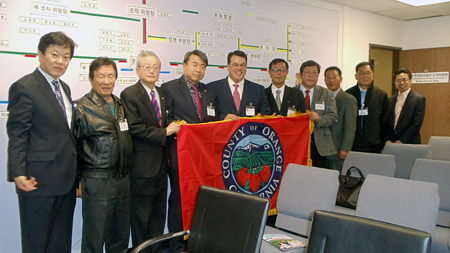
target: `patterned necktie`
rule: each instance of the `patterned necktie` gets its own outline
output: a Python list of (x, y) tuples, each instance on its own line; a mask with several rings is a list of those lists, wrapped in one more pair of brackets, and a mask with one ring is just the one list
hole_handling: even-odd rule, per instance
[(62, 93), (58, 81), (54, 80), (53, 79), (51, 83), (54, 87), (54, 91), (56, 98), (57, 99), (60, 106), (64, 114), (65, 118), (67, 118), (64, 102), (62, 95)]
[(278, 109), (279, 111), (281, 107), (281, 100), (280, 96), (281, 90), (276, 90), (276, 102)]
[(240, 96), (238, 90), (239, 85), (238, 84), (234, 84), (235, 89), (233, 93), (233, 97), (236, 108), (239, 113), (240, 105), (240, 101), (241, 103)]
[(198, 84), (196, 85), (192, 85), (192, 87), (194, 90), (194, 98), (197, 109), (198, 115), (201, 122), (202, 120), (202, 112), (203, 112), (202, 108), (202, 104), (198, 91)]
[(161, 127), (161, 115), (157, 100), (156, 99), (155, 93), (154, 90), (151, 90), (150, 95), (151, 93), (152, 104), (154, 108), (157, 118), (159, 124)]
[(395, 107), (395, 120), (394, 129), (395, 129), (398, 122), (399, 117), (401, 113), (402, 109), (403, 106), (405, 101), (405, 97), (404, 94), (399, 94), (397, 100)]
[(309, 92), (311, 91), (307, 90), (304, 92), (306, 93), (305, 98), (305, 100), (307, 107), (308, 110), (311, 110), (310, 105), (310, 97)]

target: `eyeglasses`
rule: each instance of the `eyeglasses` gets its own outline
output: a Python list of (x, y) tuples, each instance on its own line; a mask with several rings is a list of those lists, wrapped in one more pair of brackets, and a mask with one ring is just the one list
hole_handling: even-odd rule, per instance
[(373, 72), (369, 71), (367, 72), (358, 72), (358, 75), (361, 76), (369, 76), (373, 74)]
[(279, 69), (274, 68), (276, 69), (271, 69), (270, 71), (275, 73), (279, 72), (283, 73), (288, 71), (288, 70), (283, 68)]
[(397, 83), (406, 82), (412, 80), (408, 78), (402, 78), (404, 79), (398, 79), (394, 81)]
[(316, 76), (320, 73), (316, 71), (312, 72), (303, 72), (303, 74), (308, 75)]
[(139, 69), (139, 67), (144, 69), (144, 71), (148, 72), (152, 70), (155, 71), (159, 71), (160, 69), (159, 67), (153, 66), (137, 66)]

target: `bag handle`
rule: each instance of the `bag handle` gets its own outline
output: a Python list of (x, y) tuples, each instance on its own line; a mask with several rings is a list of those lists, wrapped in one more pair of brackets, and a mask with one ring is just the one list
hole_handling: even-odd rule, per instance
[(352, 166), (347, 170), (346, 175), (348, 178), (351, 174), (351, 170), (353, 169), (357, 171), (359, 173), (360, 177), (360, 178), (365, 179), (365, 177), (359, 168), (355, 166)]

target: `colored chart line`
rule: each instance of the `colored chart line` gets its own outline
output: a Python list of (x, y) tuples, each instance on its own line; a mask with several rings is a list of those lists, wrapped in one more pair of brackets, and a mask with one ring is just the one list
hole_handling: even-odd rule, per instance
[[(93, 60), (99, 57), (85, 56), (73, 56), (73, 58), (80, 59), (89, 59)], [(126, 63), (127, 61), (126, 59), (122, 58), (109, 58), (114, 61), (119, 61), (121, 63)]]
[(141, 20), (139, 19), (125, 17), (109, 15), (100, 14), (84, 12), (76, 11), (71, 10), (70, 12), (74, 14), (84, 15), (100, 17), (108, 18), (119, 19), (133, 21), (137, 22), (141, 22)]
[(146, 18), (143, 18), (143, 44), (146, 44), (147, 42), (147, 38), (146, 40), (147, 36), (146, 27), (147, 25)]
[[(208, 67), (217, 67), (222, 69), (228, 67), (225, 65), (220, 65), (208, 64), (207, 68)], [(264, 71), (267, 71), (267, 68), (255, 67), (247, 67), (247, 69), (252, 69)], [(172, 66), (176, 66), (183, 65), (183, 63), (181, 62), (170, 62), (171, 67)]]
[[(0, 54), (9, 54), (22, 55), (26, 57), (31, 57), (35, 58), (37, 55), (37, 53), (24, 52), (10, 51), (0, 51)], [(80, 59), (89, 59), (93, 60), (99, 57), (83, 56), (73, 56), (73, 58)], [(126, 59), (122, 58), (110, 58), (110, 59), (115, 61), (119, 61), (119, 63), (126, 63), (127, 61)]]
[(289, 24), (287, 27), (287, 62), (291, 62), (290, 55), (290, 42), (291, 44), (290, 37), (290, 28), (291, 28)]
[(152, 36), (150, 36), (150, 35), (146, 37), (150, 40), (162, 41), (166, 41), (166, 37)]
[(186, 10), (182, 10), (182, 12), (187, 13), (194, 14), (198, 14), (200, 13), (196, 11)]
[(259, 48), (259, 46), (247, 45), (242, 44), (241, 47), (243, 48), (254, 49), (258, 50)]
[(170, 71), (160, 71), (160, 74), (170, 74)]
[(198, 50), (199, 50), (199, 32), (196, 32), (195, 37), (195, 49)]
[(129, 68), (121, 68), (121, 71), (130, 71), (130, 72), (134, 70), (135, 69)]
[(0, 104), (8, 104), (8, 101), (0, 101)]

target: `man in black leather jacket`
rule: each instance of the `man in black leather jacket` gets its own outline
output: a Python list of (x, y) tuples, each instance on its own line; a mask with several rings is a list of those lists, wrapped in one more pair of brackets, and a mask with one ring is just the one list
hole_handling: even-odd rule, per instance
[(128, 125), (121, 100), (112, 94), (117, 76), (117, 67), (111, 59), (104, 57), (99, 57), (90, 64), (89, 75), (92, 90), (76, 102), (75, 117), (75, 130), (77, 134), (78, 165), (81, 178), (81, 184), (83, 224), (81, 252), (103, 252), (103, 244), (107, 252), (121, 252), (128, 249), (130, 222), (130, 188), (128, 174), (128, 168), (132, 152), (132, 146), (131, 137), (128, 130)]

